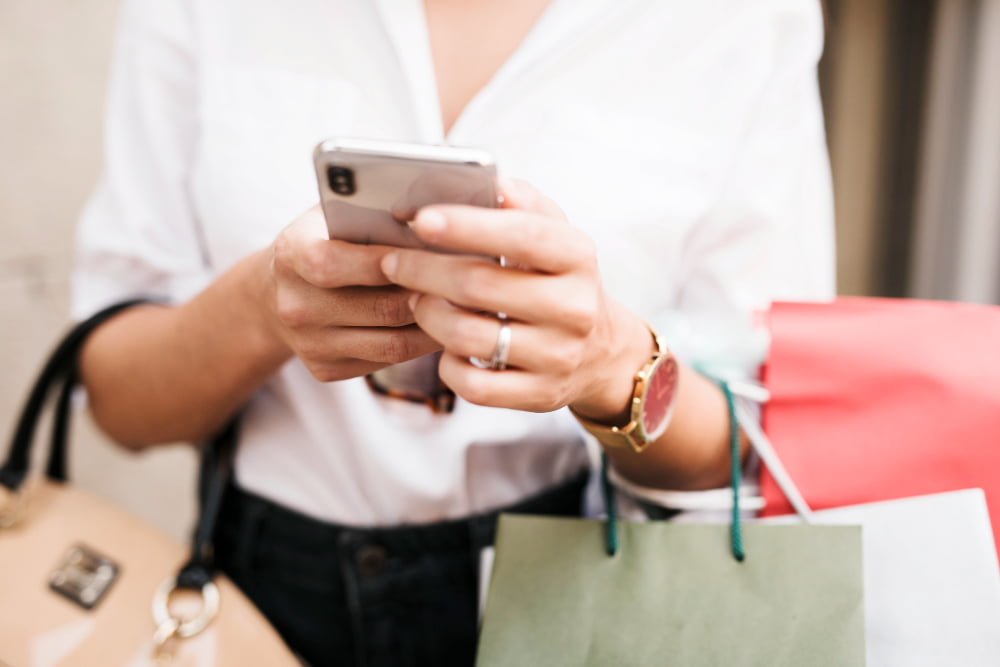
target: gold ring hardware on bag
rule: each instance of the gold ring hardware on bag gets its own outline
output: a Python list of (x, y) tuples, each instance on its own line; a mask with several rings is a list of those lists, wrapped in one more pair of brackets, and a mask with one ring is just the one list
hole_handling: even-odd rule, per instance
[(173, 660), (174, 654), (174, 643), (177, 639), (177, 634), (180, 624), (178, 620), (171, 617), (163, 624), (157, 627), (153, 637), (153, 649), (152, 656), (157, 665), (167, 665)]
[(152, 605), (152, 613), (156, 628), (154, 635), (154, 657), (161, 659), (170, 655), (169, 644), (173, 639), (185, 639), (195, 636), (207, 627), (217, 615), (220, 605), (220, 597), (219, 590), (215, 583), (210, 581), (203, 584), (200, 590), (201, 596), (201, 606), (197, 614), (187, 617), (172, 614), (169, 604), (172, 594), (178, 590), (175, 576), (162, 581), (154, 594)]
[(13, 490), (0, 486), (0, 530), (11, 528), (18, 524), (25, 514), (27, 507), (27, 494), (24, 488)]

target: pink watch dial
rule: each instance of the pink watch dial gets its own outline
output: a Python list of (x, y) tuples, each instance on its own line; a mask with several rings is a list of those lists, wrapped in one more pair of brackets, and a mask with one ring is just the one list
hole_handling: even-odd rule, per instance
[(645, 394), (643, 402), (642, 419), (643, 430), (647, 440), (651, 441), (660, 437), (666, 429), (672, 412), (678, 383), (678, 365), (673, 355), (667, 354), (658, 359), (651, 369), (649, 378), (645, 388)]

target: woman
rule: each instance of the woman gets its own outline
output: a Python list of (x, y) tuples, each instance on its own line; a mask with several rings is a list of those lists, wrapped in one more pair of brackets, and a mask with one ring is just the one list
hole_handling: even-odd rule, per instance
[[(819, 8), (811, 2), (714, 2), (427, 0), (264, 2), (127, 1), (110, 86), (105, 174), (81, 224), (74, 296), (77, 316), (134, 294), (160, 294), (172, 304), (134, 309), (101, 326), (83, 351), (82, 370), (94, 418), (112, 438), (136, 449), (179, 440), (202, 441), (246, 404), (234, 488), (230, 489), (217, 550), (226, 570), (270, 618), (293, 648), (312, 664), (470, 664), (476, 638), (475, 554), (492, 539), (473, 518), (506, 507), (553, 513), (578, 512), (587, 466), (581, 424), (598, 438), (619, 474), (640, 485), (697, 490), (726, 484), (727, 418), (720, 391), (690, 369), (697, 364), (750, 374), (757, 359), (745, 353), (750, 312), (777, 298), (825, 298), (832, 293), (831, 201), (815, 69), (823, 35)], [(505, 209), (428, 206), (411, 223), (421, 237), (438, 245), (511, 259), (518, 268), (506, 269), (428, 252), (348, 244), (327, 239), (309, 161), (313, 145), (331, 135), (485, 146), (517, 181), (504, 181)], [(440, 350), (439, 379), (458, 396), (447, 415), (370, 390), (366, 374)], [(679, 384), (663, 374), (658, 411), (643, 405), (652, 438), (613, 432), (630, 420), (636, 372), (653, 361), (657, 349), (647, 321), (679, 360)], [(509, 312), (509, 329), (482, 313)], [(481, 369), (469, 357), (499, 362)]]

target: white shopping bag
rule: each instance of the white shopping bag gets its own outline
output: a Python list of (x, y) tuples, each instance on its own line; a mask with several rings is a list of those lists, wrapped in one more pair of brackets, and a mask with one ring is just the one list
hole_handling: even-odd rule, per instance
[[(1000, 666), (1000, 577), (991, 526), (983, 490), (973, 489), (818, 511), (811, 514), (815, 523), (863, 525), (864, 590), (866, 625), (867, 664), (872, 667), (996, 667)], [(797, 521), (795, 515), (763, 520), (767, 523)]]

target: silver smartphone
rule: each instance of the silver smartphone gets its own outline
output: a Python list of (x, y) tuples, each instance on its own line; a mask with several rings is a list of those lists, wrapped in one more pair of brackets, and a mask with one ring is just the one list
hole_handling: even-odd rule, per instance
[(321, 200), (330, 238), (357, 243), (410, 247), (425, 246), (407, 224), (423, 206), (441, 203), (455, 203), (494, 208), (500, 204), (495, 163), (489, 152), (472, 148), (416, 144), (379, 140), (336, 138), (321, 142), (314, 151), (314, 162)]
[[(495, 162), (489, 153), (478, 149), (361, 139), (337, 138), (321, 142), (314, 150), (314, 163), (322, 207), (330, 238), (357, 243), (409, 247), (425, 247), (407, 224), (423, 206), (440, 203), (456, 203), (495, 208), (500, 203)], [(450, 410), (454, 396), (441, 382), (437, 373), (439, 352), (381, 369), (368, 376), (369, 383), (382, 394), (424, 397), (436, 412)]]

